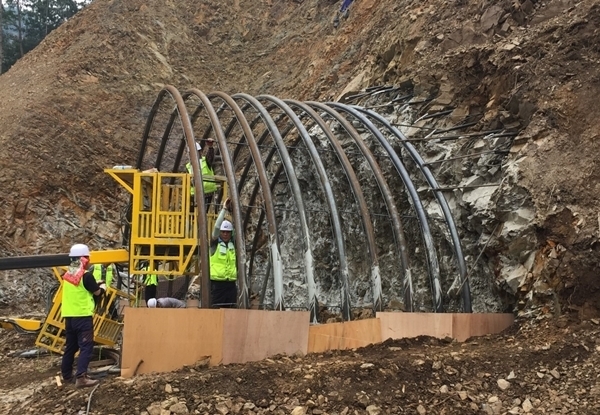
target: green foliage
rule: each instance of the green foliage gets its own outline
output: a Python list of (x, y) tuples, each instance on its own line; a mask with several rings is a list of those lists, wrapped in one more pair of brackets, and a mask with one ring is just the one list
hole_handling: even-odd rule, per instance
[(0, 10), (1, 16), (1, 29), (3, 34), (1, 47), (3, 52), (0, 56), (3, 56), (1, 73), (7, 70), (23, 55), (36, 47), (47, 35), (80, 10), (92, 0), (0, 0), (3, 6)]

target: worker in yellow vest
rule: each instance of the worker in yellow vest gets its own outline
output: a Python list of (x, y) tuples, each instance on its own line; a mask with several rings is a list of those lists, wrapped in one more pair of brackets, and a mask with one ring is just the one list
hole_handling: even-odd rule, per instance
[[(157, 298), (157, 294), (158, 278), (157, 274), (151, 273), (147, 273), (143, 276), (144, 294), (144, 299), (148, 305), (148, 300)], [(141, 270), (149, 271), (149, 265), (145, 265)]]
[(211, 304), (213, 308), (235, 308), (237, 303), (237, 266), (236, 253), (233, 235), (233, 225), (229, 220), (224, 220), (226, 212), (230, 209), (231, 204), (229, 198), (224, 202), (224, 206), (216, 220), (211, 239), (210, 254)]
[[(69, 268), (62, 278), (62, 301), (61, 314), (65, 321), (65, 348), (61, 364), (61, 374), (66, 383), (75, 381), (76, 387), (88, 387), (96, 385), (98, 381), (87, 377), (87, 369), (92, 356), (94, 341), (93, 317), (95, 306), (95, 298), (100, 298), (106, 292), (106, 285), (102, 283), (98, 284), (89, 268), (89, 260), (90, 252), (88, 246), (83, 244), (74, 244), (69, 251), (70, 263)], [(73, 374), (73, 366), (75, 355), (79, 350), (79, 355), (75, 374)]]
[[(214, 139), (208, 137), (207, 142), (207, 152), (205, 156), (202, 155), (202, 148), (200, 144), (196, 143), (197, 156), (200, 163), (201, 172), (202, 176), (214, 176), (213, 164), (215, 155), (214, 146)], [(203, 187), (205, 198), (205, 205), (208, 212), (209, 207), (212, 202), (214, 195), (218, 189), (216, 182), (212, 181), (203, 181)], [(192, 185), (190, 191), (190, 195), (193, 197), (191, 203), (194, 203), (195, 190), (192, 177)], [(193, 174), (191, 163), (189, 161), (185, 166), (189, 174)]]
[(114, 272), (114, 264), (110, 264), (106, 266), (99, 264), (95, 264), (91, 266), (91, 270), (96, 281), (104, 281), (109, 288), (112, 283)]

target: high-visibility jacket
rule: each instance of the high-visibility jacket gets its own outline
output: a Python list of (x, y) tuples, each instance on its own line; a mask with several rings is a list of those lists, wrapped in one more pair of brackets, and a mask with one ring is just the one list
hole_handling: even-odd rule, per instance
[[(158, 276), (155, 274), (146, 274), (143, 281), (146, 286), (151, 285), (158, 285)], [(148, 266), (146, 266), (141, 269), (144, 271), (148, 271)]]
[(145, 285), (157, 285), (158, 283), (158, 278), (156, 274), (146, 274), (145, 281), (144, 280)]
[(231, 239), (227, 244), (219, 238), (215, 251), (211, 254), (210, 261), (210, 279), (214, 281), (237, 281), (237, 269), (235, 245)]
[[(214, 170), (209, 167), (204, 156), (200, 160), (202, 176), (214, 176)], [(214, 193), (217, 189), (217, 184), (213, 181), (204, 181), (203, 184), (204, 193), (209, 194)], [(189, 174), (193, 174), (192, 167), (190, 162), (186, 163), (186, 168)], [(195, 195), (195, 189), (192, 182), (190, 193), (192, 196)]]
[(62, 284), (63, 288), (62, 295), (62, 304), (61, 313), (62, 317), (84, 317), (93, 316), (95, 306), (93, 294), (84, 288), (83, 277), (77, 286), (76, 286), (64, 280)]
[[(93, 267), (93, 275), (96, 281), (104, 280), (108, 288), (111, 285), (113, 277), (113, 263), (105, 267), (100, 264), (94, 264)], [(105, 274), (104, 272), (105, 269)]]

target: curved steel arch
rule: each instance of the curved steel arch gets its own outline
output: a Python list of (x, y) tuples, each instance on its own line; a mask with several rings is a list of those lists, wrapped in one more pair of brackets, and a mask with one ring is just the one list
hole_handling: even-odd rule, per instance
[(232, 96), (235, 99), (240, 99), (250, 104), (260, 115), (274, 140), (291, 187), (293, 197), (298, 209), (300, 223), (303, 231), (304, 253), (304, 259), (306, 276), (308, 293), (308, 307), (311, 313), (311, 317), (316, 323), (317, 309), (316, 284), (314, 278), (314, 270), (312, 249), (310, 243), (310, 233), (304, 203), (302, 199), (299, 183), (291, 162), (289, 154), (281, 136), (271, 116), (260, 102), (255, 98), (247, 94), (240, 93)]
[(434, 193), (434, 195), (440, 206), (444, 215), (446, 223), (450, 233), (453, 247), (458, 266), (460, 282), (462, 289), (463, 308), (465, 312), (472, 313), (471, 297), (469, 283), (466, 278), (467, 271), (458, 231), (455, 224), (447, 201), (443, 194), (440, 190), (437, 182), (431, 171), (413, 145), (408, 140), (406, 136), (381, 115), (367, 109), (355, 107), (361, 112), (375, 119), (382, 124), (393, 134), (398, 138), (424, 176)]
[(292, 109), (283, 101), (271, 95), (261, 95), (257, 97), (276, 104), (281, 110), (285, 112), (294, 123), (299, 134), (308, 150), (319, 177), (330, 211), (330, 215), (340, 262), (341, 306), (342, 314), (342, 318), (347, 321), (351, 320), (351, 312), (349, 286), (349, 269), (346, 257), (345, 246), (341, 224), (336, 201), (324, 166), (319, 156), (316, 148), (308, 132)]
[(275, 309), (283, 310), (283, 270), (279, 236), (278, 234), (272, 195), (264, 164), (263, 164), (258, 146), (249, 124), (240, 108), (232, 98), (223, 92), (215, 92), (208, 95), (209, 98), (213, 97), (217, 97), (221, 99), (231, 108), (243, 131), (247, 142), (249, 146), (252, 158), (257, 171), (258, 177), (263, 194), (265, 208), (266, 212), (269, 237), (269, 251), (271, 255), (271, 264), (273, 268), (273, 276), (275, 283)]
[[(230, 184), (230, 195), (233, 206), (232, 215), (235, 226), (239, 231), (235, 233), (236, 254), (238, 274), (238, 305), (244, 308), (249, 308), (249, 293), (246, 280), (245, 257), (245, 245), (243, 235), (241, 228), (241, 206), (237, 189), (235, 185), (236, 181), (234, 169), (220, 121), (209, 99), (204, 93), (197, 89), (191, 89), (182, 96), (186, 99), (193, 95), (200, 99), (206, 110), (215, 135), (217, 144), (221, 153), (226, 177)], [(201, 189), (201, 191), (196, 193), (196, 199), (198, 199), (198, 194), (201, 193), (201, 199), (197, 205), (200, 211), (206, 215), (206, 210), (204, 200), (204, 193), (202, 184), (201, 169), (198, 168), (198, 171), (194, 170), (194, 178), (196, 189)], [(197, 157), (191, 157), (191, 159), (196, 161), (196, 166), (192, 165), (195, 168), (199, 167)], [(204, 221), (204, 230), (203, 235), (207, 235), (206, 221)], [(203, 289), (202, 297), (209, 296)]]
[[(275, 309), (283, 309), (283, 268), (273, 191), (279, 183), (287, 185), (297, 209), (301, 229), (309, 307), (312, 322), (316, 322), (318, 302), (314, 277), (313, 254), (307, 214), (298, 180), (290, 156), (294, 148), (287, 148), (284, 139), (289, 132), (295, 130), (294, 141), (303, 142), (314, 165), (329, 208), (336, 246), (340, 256), (342, 311), (343, 319), (351, 319), (351, 304), (348, 279), (349, 274), (341, 219), (326, 170), (308, 129), (317, 126), (331, 145), (354, 194), (367, 240), (371, 265), (371, 281), (375, 310), (382, 309), (381, 277), (375, 270), (378, 266), (379, 260), (376, 250), (376, 238), (367, 204), (356, 174), (336, 135), (330, 129), (323, 117), (330, 117), (341, 125), (346, 134), (354, 141), (373, 172), (391, 220), (395, 239), (402, 263), (405, 307), (411, 312), (414, 306), (411, 268), (402, 224), (389, 187), (380, 167), (352, 124), (357, 122), (374, 136), (389, 157), (405, 187), (409, 198), (416, 212), (427, 258), (427, 265), (435, 311), (444, 311), (438, 257), (422, 202), (404, 164), (386, 139), (388, 133), (397, 138), (425, 178), (442, 210), (460, 273), (454, 282), (462, 284), (463, 311), (472, 312), (470, 289), (468, 284), (465, 260), (456, 226), (446, 199), (440, 190), (435, 177), (418, 152), (401, 132), (382, 116), (373, 111), (354, 105), (283, 100), (270, 95), (252, 96), (245, 94), (228, 95), (218, 90), (207, 95), (195, 88), (182, 94), (173, 86), (165, 86), (159, 93), (148, 116), (136, 165), (139, 170), (147, 163), (144, 159), (155, 123), (167, 115), (166, 125), (159, 144), (154, 167), (161, 169), (169, 140), (180, 140), (172, 171), (177, 170), (186, 146), (192, 155), (195, 151), (194, 121), (205, 109), (209, 123), (203, 136), (214, 132), (230, 188), (234, 209), (233, 220), (237, 229), (236, 238), (240, 293), (237, 305), (247, 308), (249, 304), (249, 287), (245, 240), (244, 236), (255, 199), (261, 190), (265, 209), (261, 209), (252, 245), (252, 254), (257, 249), (259, 232), (265, 232), (261, 222), (266, 219), (270, 258), (264, 283), (273, 278)], [(206, 218), (198, 221), (198, 241), (202, 288), (202, 306), (207, 306), (210, 300), (208, 287), (209, 275), (208, 241), (202, 235), (208, 234)], [(206, 215), (199, 159), (190, 157), (194, 178), (196, 205)], [(240, 196), (252, 164), (256, 169), (250, 203), (242, 221)], [(241, 154), (246, 158), (242, 175), (237, 182), (234, 167)], [(276, 153), (280, 160), (277, 171), (269, 178), (268, 167)], [(161, 105), (168, 96), (177, 104), (166, 115)], [(186, 104), (193, 96), (200, 101), (190, 118)], [(261, 152), (260, 146), (270, 135), (276, 146)], [(233, 135), (237, 124), (241, 130), (239, 142), (228, 142)], [(283, 171), (287, 177), (287, 182), (278, 180)], [(252, 131), (261, 122), (265, 128)], [(259, 140), (253, 136), (256, 131), (261, 133)], [(240, 153), (247, 144), (249, 153)], [(223, 103), (217, 108), (214, 100), (219, 100)], [(222, 123), (226, 120), (228, 125), (224, 131)], [(251, 257), (249, 266), (251, 274), (253, 261)], [(235, 145), (233, 153), (228, 150), (231, 145)], [(251, 119), (245, 111), (254, 113)], [(351, 123), (345, 116), (353, 117)]]
[[(254, 259), (254, 253), (256, 252), (258, 245), (258, 241), (260, 233), (259, 230), (262, 229), (262, 224), (264, 220), (264, 211), (261, 211), (256, 227), (257, 231), (254, 239), (252, 243), (250, 263), (249, 266), (249, 275), (251, 275), (253, 271)], [(244, 221), (245, 228), (250, 218), (252, 206), (254, 206), (260, 184), (256, 183), (252, 190), (249, 203), (249, 207), (246, 211)], [(271, 193), (274, 191), (275, 187), (279, 182), (279, 177), (284, 168), (282, 163), (273, 177), (270, 186)], [(264, 161), (265, 168), (268, 167), (274, 156), (277, 151), (277, 147), (273, 147), (268, 153)], [(288, 133), (293, 129), (293, 125), (290, 125), (281, 135), (282, 140), (284, 140)], [(265, 130), (259, 139), (259, 144), (269, 135), (269, 131)], [(250, 167), (250, 163), (247, 163), (241, 177), (245, 177)], [(317, 316), (311, 314), (311, 321), (316, 321)], [(316, 310), (316, 303), (311, 310)], [(264, 298), (261, 298), (261, 304), (263, 304)]]
[(374, 312), (378, 311), (382, 311), (382, 296), (381, 279), (373, 225), (364, 195), (360, 186), (355, 172), (339, 141), (331, 131), (324, 121), (311, 107), (304, 103), (293, 100), (284, 100), (284, 102), (305, 112), (309, 117), (313, 119), (326, 136), (332, 147), (346, 175), (355, 198), (358, 204), (361, 220), (366, 236), (368, 244), (367, 248), (368, 250), (371, 262), (371, 280)]
[(373, 155), (352, 125), (338, 112), (325, 104), (309, 101), (307, 104), (326, 113), (335, 119), (344, 129), (353, 140), (368, 163), (374, 175), (379, 188), (383, 195), (384, 201), (391, 217), (393, 231), (398, 242), (403, 274), (403, 281), (404, 291), (403, 296), (406, 308), (410, 311), (414, 311), (414, 291), (412, 281), (412, 272), (410, 268), (410, 263), (408, 255), (408, 249), (403, 227), (400, 219), (400, 215), (395, 205), (391, 191), (383, 174)]
[(402, 162), (385, 138), (369, 119), (357, 110), (349, 106), (342, 104), (331, 102), (326, 104), (350, 114), (356, 118), (368, 129), (372, 132), (389, 156), (394, 166), (402, 179), (412, 201), (418, 217), (429, 266), (429, 272), (434, 305), (435, 312), (443, 312), (442, 292), (440, 280), (440, 272), (439, 265), (433, 239), (421, 200), (407, 171)]
[[(179, 118), (183, 128), (184, 140), (190, 150), (195, 151), (195, 140), (192, 125), (189, 118), (184, 98), (174, 86), (166, 85), (159, 93), (152, 108), (143, 134), (140, 152), (136, 165), (136, 169), (141, 169), (146, 146), (155, 116), (162, 101), (168, 93), (176, 103), (176, 109), (172, 113), (161, 142), (161, 151), (157, 157), (157, 163), (162, 159), (162, 155), (176, 116), (176, 111), (179, 115)], [(198, 258), (199, 266), (203, 280), (209, 280), (208, 249), (208, 241), (202, 235), (207, 235), (206, 222), (206, 217), (204, 221), (198, 221), (199, 230), (198, 233), (198, 244), (200, 251)], [(194, 178), (195, 187), (202, 189), (199, 162), (196, 157), (191, 157), (190, 160), (194, 173)], [(203, 190), (195, 194), (197, 206), (200, 202), (204, 207), (204, 199)], [(203, 297), (203, 305), (209, 303), (208, 291), (206, 301)]]

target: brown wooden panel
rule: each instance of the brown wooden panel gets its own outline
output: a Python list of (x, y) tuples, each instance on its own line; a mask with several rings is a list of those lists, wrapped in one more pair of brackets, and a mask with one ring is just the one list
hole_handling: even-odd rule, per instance
[(514, 322), (514, 318), (513, 314), (501, 314), (479, 313), (471, 314), (453, 314), (453, 337), (459, 341), (464, 341), (471, 337), (484, 335), (498, 333), (511, 326)]
[(124, 311), (123, 350), (121, 376), (126, 377), (144, 373), (173, 371), (187, 365), (193, 364), (206, 356), (211, 356), (210, 365), (220, 364), (222, 360), (223, 318), (223, 311), (193, 308), (175, 309), (155, 309), (126, 307)]
[(366, 346), (370, 344), (379, 343), (382, 341), (381, 330), (381, 323), (378, 318), (337, 323), (333, 323), (310, 326), (309, 330), (308, 353), (316, 353), (331, 350), (341, 350), (357, 348)]
[(392, 312), (379, 312), (375, 315), (381, 320), (381, 332), (382, 340), (391, 339), (410, 338), (425, 335), (439, 338), (452, 337), (452, 315), (444, 313), (414, 313)]
[(224, 309), (223, 334), (223, 364), (256, 361), (279, 354), (293, 355), (298, 354), (304, 355), (307, 353), (308, 331), (310, 316), (309, 311), (274, 311), (254, 310)]

